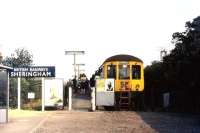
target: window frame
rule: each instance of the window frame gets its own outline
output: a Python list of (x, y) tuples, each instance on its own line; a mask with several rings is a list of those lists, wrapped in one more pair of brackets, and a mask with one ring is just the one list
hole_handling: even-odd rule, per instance
[[(141, 79), (141, 65), (131, 65), (131, 68), (132, 70), (131, 71), (132, 80), (140, 80)], [(135, 67), (137, 69), (136, 71), (135, 74), (137, 74), (137, 76), (136, 75), (134, 76), (134, 69), (133, 69), (134, 66), (138, 66), (138, 68)], [(138, 69), (139, 68), (139, 69)], [(139, 74), (138, 74), (139, 73)]]
[[(131, 69), (130, 69), (130, 64), (127, 63), (121, 63), (118, 65), (118, 74), (119, 74), (119, 80), (130, 80), (131, 77), (130, 74)], [(126, 69), (123, 69), (124, 68), (123, 65), (126, 65)], [(125, 75), (124, 72), (126, 73), (126, 77)], [(125, 70), (125, 71), (124, 71)], [(126, 71), (126, 72), (125, 71)]]
[[(109, 65), (106, 65), (107, 75), (106, 74), (107, 78), (112, 78), (116, 79), (117, 77), (117, 65), (113, 64), (115, 65), (111, 64), (107, 64)], [(112, 70), (112, 76), (108, 74), (110, 74), (109, 70), (110, 71), (109, 69), (108, 71), (108, 68), (109, 66), (111, 70), (111, 67), (115, 69)]]

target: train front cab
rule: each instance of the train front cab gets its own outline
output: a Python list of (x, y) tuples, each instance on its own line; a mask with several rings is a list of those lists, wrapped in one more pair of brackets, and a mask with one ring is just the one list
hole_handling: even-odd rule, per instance
[(127, 108), (136, 110), (140, 109), (143, 103), (143, 99), (144, 81), (144, 77), (143, 64), (142, 62), (132, 61), (127, 62), (121, 61), (114, 61), (110, 62), (104, 62), (103, 66), (102, 67), (102, 77), (104, 77), (104, 79), (114, 79), (114, 105), (116, 109), (120, 109), (124, 107)]

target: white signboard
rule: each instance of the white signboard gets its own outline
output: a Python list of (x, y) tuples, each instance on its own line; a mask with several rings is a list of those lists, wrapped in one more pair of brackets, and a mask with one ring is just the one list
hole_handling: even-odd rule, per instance
[(115, 99), (114, 95), (116, 94), (114, 94), (115, 80), (113, 79), (97, 79), (96, 86), (97, 91), (96, 92), (96, 100), (95, 98), (96, 102), (95, 101), (96, 105), (97, 106), (114, 106), (115, 101), (114, 97)]
[(35, 97), (35, 93), (33, 92), (29, 92), (28, 95), (28, 99), (34, 99)]
[(44, 84), (45, 88), (44, 86), (45, 92), (45, 106), (63, 106), (63, 79), (45, 79)]
[(0, 109), (0, 123), (6, 123), (7, 121), (7, 109)]
[(114, 79), (97, 79), (96, 82), (96, 86), (97, 92), (114, 92), (114, 86), (115, 88), (114, 83), (115, 83)]
[(96, 79), (96, 91), (99, 92), (103, 92), (105, 87), (105, 79)]

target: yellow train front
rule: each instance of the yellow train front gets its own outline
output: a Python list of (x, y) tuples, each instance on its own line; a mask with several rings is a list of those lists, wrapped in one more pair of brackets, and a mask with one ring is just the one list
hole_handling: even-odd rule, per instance
[(100, 70), (100, 77), (96, 79), (96, 106), (104, 106), (106, 109), (111, 107), (115, 107), (115, 109), (140, 109), (143, 103), (144, 78), (143, 61), (140, 59), (136, 57), (129, 55), (115, 55), (105, 60), (99, 70)]

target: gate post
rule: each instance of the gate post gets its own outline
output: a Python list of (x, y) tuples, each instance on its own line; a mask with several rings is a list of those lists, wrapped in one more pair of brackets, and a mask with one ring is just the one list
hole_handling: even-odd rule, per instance
[(92, 92), (91, 97), (92, 107), (92, 111), (95, 111), (96, 109), (96, 104), (94, 103), (96, 103), (95, 99), (96, 101), (95, 94), (95, 87), (93, 87), (91, 88)]
[(68, 109), (69, 111), (72, 110), (72, 87), (70, 85), (69, 89), (68, 98)]

